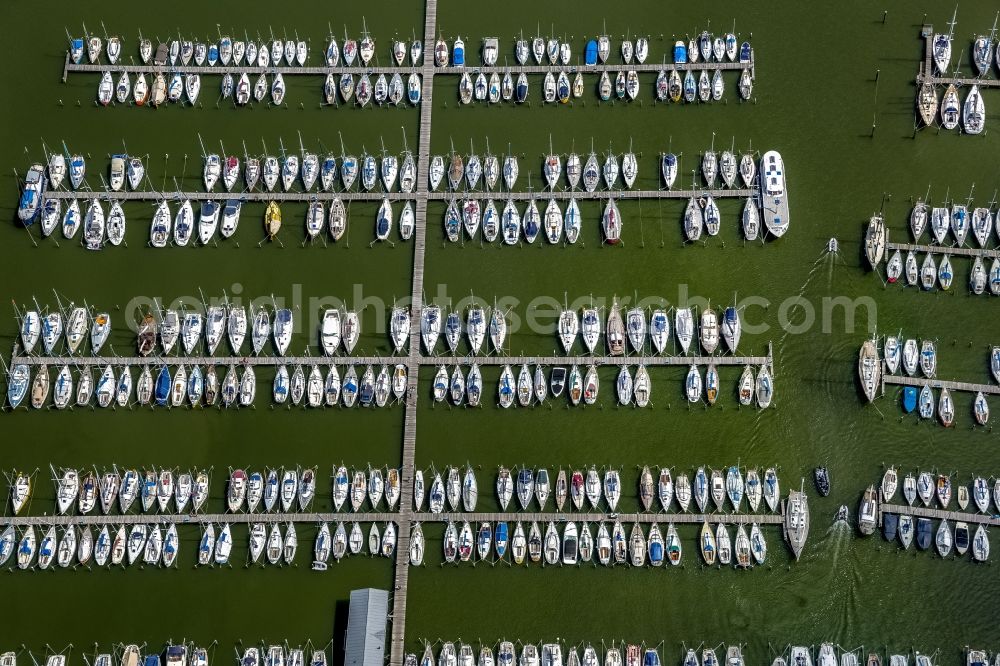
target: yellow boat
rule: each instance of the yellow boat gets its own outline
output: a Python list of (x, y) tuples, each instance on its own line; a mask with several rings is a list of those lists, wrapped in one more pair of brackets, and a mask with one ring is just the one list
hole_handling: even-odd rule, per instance
[(281, 227), (281, 212), (279, 206), (275, 201), (271, 201), (266, 210), (264, 222), (265, 230), (269, 239), (274, 239)]

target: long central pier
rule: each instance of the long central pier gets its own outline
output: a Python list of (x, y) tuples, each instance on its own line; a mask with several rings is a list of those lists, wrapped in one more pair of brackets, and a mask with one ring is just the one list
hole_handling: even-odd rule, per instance
[(471, 523), (495, 522), (547, 522), (564, 523), (568, 521), (587, 522), (612, 522), (616, 520), (626, 524), (674, 523), (679, 524), (726, 524), (749, 523), (776, 525), (784, 523), (784, 513), (732, 513), (716, 512), (706, 513), (646, 512), (616, 513), (597, 509), (575, 512), (546, 511), (536, 512), (444, 512), (437, 514), (429, 512), (414, 512), (403, 507), (399, 512), (294, 512), (282, 513), (128, 514), (123, 515), (107, 514), (26, 516), (0, 519), (0, 525), (12, 525), (16, 527), (80, 526), (155, 525), (251, 524), (255, 523), (276, 524), (294, 523), (309, 524), (346, 522), (370, 523), (375, 522), (394, 522), (398, 524), (397, 549), (401, 559), (409, 561), (409, 529), (415, 523), (441, 523), (467, 521)]
[[(422, 358), (420, 354), (420, 325), (411, 325), (402, 455), (400, 525), (395, 564), (389, 662), (391, 666), (402, 666), (405, 659), (405, 634), (409, 565), (409, 542), (412, 522), (413, 490), (417, 428), (418, 373)], [(426, 0), (422, 78), (422, 99), (418, 139), (417, 192), (415, 215), (414, 245), (410, 319), (419, 322), (422, 305), (426, 241), (429, 158), (432, 123), (434, 71), (432, 46), (436, 29), (437, 0)]]
[[(285, 192), (255, 191), (233, 192), (219, 191), (215, 192), (193, 191), (186, 192), (124, 191), (78, 191), (62, 190), (45, 192), (45, 198), (68, 200), (97, 198), (112, 201), (150, 202), (187, 200), (198, 201), (235, 199), (244, 202), (305, 203), (315, 201), (330, 202), (337, 199), (347, 202), (361, 201), (380, 202), (384, 199), (392, 201), (416, 201), (418, 206), (417, 214), (426, 213), (426, 200), (454, 200), (492, 198), (503, 201), (510, 199), (517, 201), (554, 199), (563, 201), (571, 199), (605, 201), (612, 198), (622, 200), (669, 199), (686, 199), (710, 196), (716, 199), (756, 197), (756, 190), (747, 188), (709, 188), (654, 190), (642, 190), (620, 189), (587, 191), (583, 190), (541, 190), (536, 192), (478, 191), (430, 191), (422, 184), (416, 192), (353, 191), (341, 192), (318, 191), (300, 192)], [(426, 154), (422, 149), (417, 174), (427, 174)], [(992, 256), (999, 256), (994, 250)]]
[[(658, 355), (610, 356), (605, 355), (499, 356), (456, 355), (426, 356), (417, 352), (407, 356), (250, 356), (246, 357), (224, 356), (129, 356), (104, 357), (100, 356), (35, 356), (13, 355), (12, 364), (60, 366), (64, 365), (85, 367), (163, 365), (271, 366), (290, 365), (357, 365), (406, 364), (411, 375), (415, 378), (417, 366), (470, 365), (474, 363), (483, 366), (516, 365), (541, 365), (588, 364), (614, 366), (629, 365), (672, 366), (706, 365), (713, 363), (718, 366), (773, 365), (772, 350), (769, 342), (767, 356), (706, 356), (700, 355), (662, 356)], [(410, 333), (419, 339), (419, 331)], [(416, 348), (419, 344), (411, 339), (411, 344)], [(915, 379), (917, 387), (925, 383)], [(416, 388), (415, 380), (411, 388)]]
[(116, 515), (112, 514), (25, 516), (0, 519), (0, 524), (18, 527), (79, 526), (156, 525), (251, 524), (255, 523), (276, 524), (295, 523), (310, 524), (346, 522), (370, 523), (375, 522), (396, 522), (400, 527), (397, 538), (397, 548), (403, 560), (409, 557), (409, 528), (402, 530), (403, 523), (411, 526), (415, 523), (442, 523), (467, 521), (471, 523), (495, 522), (553, 522), (561, 524), (568, 521), (585, 522), (610, 522), (619, 521), (624, 524), (674, 523), (679, 524), (723, 524), (754, 523), (765, 525), (781, 525), (784, 521), (783, 513), (676, 513), (672, 512), (608, 513), (598, 510), (575, 512), (443, 512), (439, 513), (402, 511), (398, 512), (358, 512), (231, 513), (199, 514), (136, 514)]
[[(350, 74), (372, 76), (377, 74), (408, 76), (415, 73), (423, 76), (444, 75), (508, 73), (514, 76), (522, 73), (529, 75), (565, 72), (569, 74), (614, 74), (625, 71), (634, 71), (638, 73), (657, 73), (674, 69), (680, 74), (690, 71), (740, 71), (747, 69), (755, 76), (754, 61), (744, 62), (738, 61), (683, 63), (603, 63), (591, 65), (551, 63), (500, 65), (477, 64), (434, 66), (433, 57), (434, 40), (424, 43), (422, 65), (381, 65), (356, 63), (352, 65), (270, 65), (266, 67), (246, 64), (214, 65), (178, 62), (174, 64), (96, 63), (73, 63), (67, 50), (62, 79), (66, 83), (69, 74), (78, 73), (102, 74), (106, 72), (150, 75), (173, 73), (223, 76), (228, 73), (235, 76), (246, 75), (319, 76)], [(423, 96), (424, 103), (429, 105), (429, 100)]]

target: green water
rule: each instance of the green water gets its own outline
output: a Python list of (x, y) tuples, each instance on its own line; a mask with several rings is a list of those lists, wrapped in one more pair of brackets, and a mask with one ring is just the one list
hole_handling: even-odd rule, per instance
[[(441, 33), (464, 36), (471, 53), (481, 36), (498, 35), (505, 50), (520, 30), (570, 36), (576, 51), (606, 23), (608, 34), (651, 34), (650, 62), (660, 60), (676, 34), (730, 29), (753, 34), (757, 78), (754, 104), (739, 104), (729, 79), (725, 103), (676, 107), (651, 103), (652, 77), (643, 80), (642, 103), (600, 105), (589, 84), (582, 104), (544, 108), (534, 79), (531, 108), (459, 107), (454, 76), (436, 79), (432, 151), (469, 145), (522, 155), (520, 186), (540, 185), (540, 158), (551, 140), (559, 152), (633, 148), (640, 156), (640, 185), (655, 187), (657, 153), (669, 149), (682, 155), (682, 181), (688, 182), (698, 154), (709, 146), (781, 150), (789, 179), (792, 229), (781, 241), (744, 245), (737, 230), (737, 202), (724, 202), (721, 236), (688, 248), (681, 243), (682, 202), (622, 203), (624, 247), (602, 248), (595, 221), (575, 247), (444, 245), (441, 202), (429, 205), (425, 293), (447, 304), (470, 295), (507, 304), (523, 320), (531, 300), (662, 298), (675, 305), (687, 294), (720, 304), (755, 296), (770, 304), (748, 308), (747, 316), (771, 329), (743, 337), (742, 350), (760, 353), (773, 341), (777, 391), (774, 407), (764, 413), (738, 408), (731, 391), (739, 371), (722, 370), (723, 396), (715, 408), (688, 408), (680, 390), (684, 369), (653, 369), (653, 406), (645, 411), (613, 406), (613, 371), (603, 370), (598, 408), (451, 409), (429, 401), (431, 372), (422, 372), (416, 461), (420, 467), (473, 463), (488, 488), (497, 465), (615, 465), (631, 488), (640, 465), (777, 466), (785, 490), (821, 463), (829, 465), (835, 485), (831, 498), (811, 498), (813, 525), (803, 559), (792, 564), (776, 530), (767, 530), (769, 564), (749, 572), (703, 568), (696, 561), (694, 528), (681, 529), (686, 563), (680, 570), (439, 567), (441, 528), (428, 525), (429, 563), (410, 575), (406, 644), (417, 652), (423, 639), (665, 642), (662, 655), (672, 663), (684, 644), (745, 641), (751, 663), (769, 663), (774, 648), (830, 640), (849, 648), (941, 651), (942, 663), (955, 663), (966, 643), (1000, 650), (997, 577), (992, 567), (910, 552), (829, 524), (841, 503), (855, 509), (860, 493), (887, 465), (955, 473), (958, 480), (1000, 474), (996, 435), (971, 426), (971, 396), (957, 396), (957, 428), (902, 418), (894, 390), (874, 405), (863, 405), (855, 378), (856, 350), (870, 328), (938, 339), (942, 378), (987, 382), (986, 346), (997, 343), (995, 304), (964, 289), (969, 263), (956, 261), (956, 284), (949, 294), (888, 287), (862, 267), (860, 240), (866, 220), (883, 202), (892, 237), (903, 238), (912, 196), (965, 197), (975, 182), (975, 200), (985, 206), (997, 185), (997, 134), (968, 137), (928, 130), (913, 138), (913, 78), (923, 51), (918, 28), (925, 18), (942, 28), (953, 8), (930, 2), (673, 6), (658, 3), (545, 5), (518, 0), (488, 7), (443, 0), (438, 8)], [(49, 145), (87, 154), (92, 185), (114, 151), (144, 154), (155, 187), (200, 189), (199, 133), (210, 151), (221, 141), (231, 153), (285, 147), (340, 150), (338, 132), (353, 153), (417, 145), (418, 111), (411, 109), (320, 109), (320, 79), (288, 77), (288, 108), (235, 109), (210, 101), (218, 79), (206, 78), (200, 109), (95, 108), (96, 76), (74, 75), (60, 83), (66, 28), (124, 33), (126, 54), (134, 53), (137, 32), (166, 39), (177, 30), (207, 38), (219, 23), (237, 34), (297, 33), (319, 51), (329, 28), (359, 34), (363, 16), (384, 60), (389, 39), (423, 30), (420, 3), (296, 4), (275, 8), (229, 3), (177, 3), (154, 17), (144, 5), (3, 6), (9, 49), (0, 147), (5, 169), (4, 220), (15, 220), (16, 179)], [(340, 641), (350, 588), (392, 585), (390, 561), (353, 557), (322, 575), (307, 571), (312, 529), (303, 528), (298, 567), (192, 570), (196, 531), (182, 530), (181, 566), (174, 570), (3, 573), (0, 650), (74, 646), (73, 664), (96, 643), (219, 640), (213, 659), (227, 659), (240, 641)], [(369, 248), (375, 206), (352, 206), (349, 246), (299, 247), (305, 207), (286, 206), (283, 244), (258, 247), (261, 209), (248, 206), (234, 244), (153, 252), (143, 247), (151, 206), (130, 204), (129, 246), (90, 254), (72, 243), (32, 242), (13, 222), (0, 227), (0, 276), (10, 299), (54, 305), (54, 295), (111, 310), (119, 354), (134, 343), (124, 324), (131, 298), (192, 302), (199, 297), (284, 298), (310, 313), (327, 297), (365, 308), (360, 352), (388, 354), (374, 301), (408, 297), (413, 248), (405, 243)], [(225, 468), (289, 465), (399, 465), (403, 410), (271, 410), (264, 399), (271, 377), (262, 370), (256, 411), (117, 411), (5, 414), (0, 467), (159, 465), (214, 468), (212, 501), (220, 507)], [(968, 55), (970, 35), (991, 28), (995, 6), (963, 2), (954, 48)], [(511, 335), (511, 352), (549, 353), (557, 344), (552, 332), (521, 327)], [(875, 317), (862, 308), (851, 325), (837, 307), (823, 326), (823, 298), (872, 298)], [(802, 334), (782, 332), (782, 318), (800, 323), (810, 307), (818, 321)], [(36, 495), (33, 511), (52, 511), (51, 488)], [(300, 351), (313, 341), (304, 325), (292, 345)], [(840, 238), (840, 257), (823, 252), (831, 235)], [(0, 334), (12, 345), (16, 326), (11, 318)], [(597, 204), (582, 206), (585, 220), (597, 220)], [(329, 506), (328, 484), (321, 484), (319, 506)], [(494, 387), (497, 369), (485, 370), (486, 387)], [(238, 529), (235, 554), (244, 552), (245, 535)], [(783, 306), (794, 295), (809, 305)]]

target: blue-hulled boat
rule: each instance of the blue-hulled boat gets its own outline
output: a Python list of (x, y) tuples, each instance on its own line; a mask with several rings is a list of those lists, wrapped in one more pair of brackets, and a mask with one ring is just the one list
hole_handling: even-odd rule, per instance
[(918, 518), (916, 533), (918, 547), (922, 550), (926, 550), (930, 547), (932, 539), (932, 525), (930, 519), (926, 518)]
[(11, 368), (8, 374), (8, 390), (7, 392), (8, 400), (12, 408), (16, 408), (23, 399), (26, 394), (30, 381), (28, 366), (24, 364), (17, 364)]
[(525, 215), (523, 222), (523, 228), (525, 239), (528, 243), (533, 243), (539, 232), (538, 219), (537, 215)]
[(744, 41), (741, 45), (739, 53), (739, 62), (745, 64), (749, 63), (752, 58), (752, 50), (749, 42)]
[(906, 386), (908, 387), (904, 387), (903, 400), (903, 406), (906, 413), (912, 413), (916, 407), (918, 394), (916, 387)]
[(170, 395), (171, 383), (171, 376), (168, 368), (165, 364), (161, 369), (157, 377), (154, 393), (155, 400), (158, 405), (165, 405)]
[(460, 38), (456, 38), (453, 49), (453, 66), (464, 66), (464, 42)]
[(585, 64), (589, 66), (592, 65), (596, 65), (598, 57), (598, 46), (597, 41), (592, 39), (593, 40), (588, 41), (585, 47)]
[(41, 164), (33, 164), (27, 173), (18, 207), (18, 217), (25, 226), (32, 225), (39, 213), (46, 184), (46, 178), (44, 168)]
[[(650, 563), (654, 566), (658, 566), (662, 564), (664, 555), (663, 550), (663, 544), (659, 541), (651, 541), (649, 544), (649, 555)], [(645, 666), (650, 666), (650, 662), (646, 661)]]
[(688, 62), (687, 51), (687, 47), (683, 41), (677, 41), (674, 46), (673, 57), (674, 63), (683, 64)]
[(80, 64), (82, 62), (84, 51), (84, 41), (80, 38), (73, 38), (71, 41), (71, 47), (70, 49), (72, 61), (76, 64)]
[(883, 521), (883, 534), (885, 539), (890, 542), (895, 541), (897, 535), (898, 517), (896, 514), (888, 513), (884, 513), (882, 517)]
[(683, 95), (686, 102), (693, 102), (697, 93), (697, 88), (695, 79), (690, 69), (685, 76), (683, 84)]
[(499, 558), (503, 558), (506, 552), (508, 543), (508, 527), (506, 522), (500, 522), (496, 525), (494, 541), (496, 554)]
[(151, 654), (146, 656), (144, 662), (144, 666), (160, 666), (160, 658), (158, 654)]
[(568, 78), (564, 72), (560, 72), (558, 79), (557, 90), (557, 95), (560, 102), (565, 103), (568, 101), (570, 93), (570, 86)]
[(660, 666), (660, 659), (658, 653), (656, 649), (648, 648), (650, 649), (646, 649), (643, 662), (644, 666)]
[(516, 91), (516, 99), (518, 103), (522, 103), (526, 101), (528, 94), (528, 85), (527, 78), (524, 73), (520, 73), (518, 78), (515, 93)]

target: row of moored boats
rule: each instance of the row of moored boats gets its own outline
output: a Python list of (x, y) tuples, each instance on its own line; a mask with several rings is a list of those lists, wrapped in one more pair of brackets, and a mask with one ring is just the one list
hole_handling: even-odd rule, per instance
[[(167, 643), (165, 650), (155, 647), (144, 647), (145, 653), (141, 652), (137, 644), (118, 645), (114, 646), (115, 653), (97, 652), (92, 660), (85, 658), (83, 663), (95, 666), (168, 666), (209, 666), (209, 649), (192, 644), (184, 643), (179, 644)], [(69, 663), (67, 655), (58, 653), (48, 654), (42, 663), (28, 651), (28, 660), (21, 663), (42, 664), (46, 666), (65, 666)], [(0, 655), (0, 666), (17, 666), (18, 653), (6, 652)], [(325, 651), (312, 651), (312, 660), (308, 666), (327, 666)], [(255, 662), (244, 662), (243, 666), (260, 666), (259, 660)], [(303, 666), (304, 661), (301, 655), (296, 659), (296, 666)], [(302, 649), (297, 649), (297, 653), (302, 653)]]
[[(123, 69), (116, 79), (111, 71), (103, 72), (99, 81), (96, 97), (98, 103), (106, 107), (115, 102), (122, 104), (130, 102), (139, 107), (146, 106), (156, 108), (166, 103), (196, 106), (202, 89), (201, 73), (195, 72), (174, 72), (168, 75), (160, 72), (151, 75), (148, 82), (145, 73), (138, 73), (134, 83), (128, 71)], [(421, 100), (421, 76), (415, 72), (409, 74), (406, 83), (398, 72), (387, 76), (382, 72), (373, 78), (368, 72), (357, 75), (346, 72), (337, 77), (329, 73), (322, 88), (326, 104), (335, 105), (340, 100), (347, 104), (353, 101), (362, 108), (369, 104), (397, 106), (405, 100), (416, 106)], [(220, 99), (230, 99), (238, 106), (266, 102), (278, 106), (284, 104), (287, 87), (282, 73), (276, 72), (270, 80), (267, 72), (260, 72), (253, 80), (246, 71), (236, 76), (226, 72), (222, 77), (219, 92)]]
[[(716, 36), (706, 30), (686, 41), (679, 40), (674, 43), (672, 53), (674, 64), (703, 63), (738, 63), (749, 66), (753, 60), (753, 50), (747, 40), (741, 44), (734, 32)], [(515, 41), (513, 52), (517, 65), (522, 66), (530, 65), (533, 57), (535, 65), (558, 65), (569, 66), (573, 61), (573, 45), (567, 40), (561, 40), (556, 36), (543, 37), (539, 34), (530, 40), (524, 39), (523, 35)], [(450, 43), (442, 38), (436, 41), (434, 49), (434, 64), (438, 67), (476, 67), (467, 61), (467, 52), (465, 41), (459, 36)], [(585, 66), (603, 65), (607, 64), (613, 49), (611, 36), (603, 34), (586, 42), (583, 52)], [(644, 64), (650, 53), (650, 40), (644, 36), (639, 36), (634, 40), (627, 38), (622, 40), (619, 47), (622, 65), (630, 65), (633, 61), (640, 65)], [(488, 67), (496, 66), (500, 55), (500, 42), (495, 36), (482, 39), (481, 50), (482, 64)]]
[[(590, 643), (566, 648), (559, 642), (537, 644), (518, 641), (519, 651), (511, 641), (504, 640), (497, 645), (494, 658), (494, 644), (481, 644), (478, 657), (472, 646), (466, 643), (442, 642), (436, 661), (432, 644), (427, 643), (422, 656), (407, 653), (403, 666), (512, 666), (516, 662), (521, 666), (646, 666), (661, 666), (660, 647), (612, 641), (609, 648), (603, 640), (601, 648), (596, 648)], [(861, 648), (851, 651), (839, 649), (826, 641), (818, 647), (791, 646), (773, 658), (771, 666), (858, 666), (869, 666), (909, 666), (910, 654), (882, 654), (871, 651), (863, 662)], [(720, 652), (728, 666), (745, 666), (743, 647), (737, 643), (728, 646), (688, 648), (682, 650), (681, 666), (720, 666)], [(990, 662), (985, 651), (967, 648), (965, 666), (989, 666)], [(934, 666), (929, 654), (914, 652), (916, 666)], [(1000, 666), (1000, 652), (993, 663)]]
[[(129, 514), (134, 505), (141, 514), (156, 510), (160, 513), (200, 513), (210, 497), (210, 477), (208, 471), (201, 469), (176, 472), (171, 468), (120, 469), (113, 467), (99, 473), (96, 469), (79, 471), (75, 468), (60, 468), (56, 480), (56, 515), (87, 515), (99, 509), (102, 515)], [(316, 495), (316, 468), (270, 468), (262, 472), (237, 469), (230, 471), (225, 495), (226, 507), (230, 513), (264, 511), (285, 513), (309, 510)], [(351, 504), (357, 512), (367, 490), (373, 509), (377, 509), (384, 494), (389, 510), (393, 510), (399, 499), (399, 475), (397, 469), (356, 470), (354, 477), (354, 488), (350, 486), (347, 469), (341, 465), (336, 471), (332, 488), (334, 507), (338, 512), (350, 494)], [(10, 501), (13, 514), (18, 515), (27, 505), (32, 495), (34, 481), (31, 474), (15, 470), (11, 475)], [(357, 496), (359, 483), (362, 496)]]
[[(533, 373), (528, 364), (523, 364), (517, 372), (508, 364), (501, 367), (497, 390), (497, 404), (504, 409), (516, 405), (524, 407), (542, 403), (550, 397), (559, 399), (565, 392), (571, 405), (592, 405), (597, 402), (601, 383), (597, 365), (592, 363), (582, 369), (580, 365), (552, 367), (547, 378), (543, 366), (536, 365)], [(479, 364), (472, 363), (466, 374), (458, 364), (450, 374), (445, 364), (439, 366), (432, 382), (432, 394), (435, 402), (443, 402), (448, 398), (455, 407), (467, 402), (470, 407), (480, 406), (483, 396), (483, 376)], [(641, 408), (650, 405), (652, 383), (646, 366), (640, 363), (633, 372), (627, 364), (620, 365), (615, 381), (616, 398), (621, 405), (634, 404)], [(714, 363), (709, 363), (704, 371), (696, 364), (691, 364), (682, 384), (684, 395), (690, 403), (706, 402), (713, 406), (720, 395), (720, 381), (718, 369)], [(755, 404), (762, 409), (768, 408), (773, 398), (773, 376), (767, 364), (760, 368), (755, 378), (753, 370), (748, 364), (744, 369), (737, 385), (737, 393), (740, 404), (746, 406)]]
[[(718, 69), (711, 75), (704, 68), (697, 77), (690, 69), (681, 77), (676, 68), (661, 69), (656, 78), (653, 89), (657, 100), (687, 103), (721, 101), (725, 94), (725, 81), (722, 70)], [(474, 75), (467, 71), (462, 73), (458, 86), (458, 97), (461, 103), (486, 102), (493, 104), (503, 102), (526, 103), (530, 97), (529, 77), (523, 71), (515, 78), (509, 70), (501, 75), (495, 71), (487, 75), (484, 71)], [(587, 87), (582, 72), (577, 70), (574, 76), (571, 71), (546, 72), (542, 81), (541, 90), (542, 100), (546, 103), (568, 103), (571, 99), (582, 98)], [(640, 74), (635, 70), (621, 70), (616, 73), (601, 72), (595, 90), (602, 101), (618, 100), (631, 101), (637, 99), (641, 94)], [(737, 89), (742, 100), (749, 100), (753, 91), (754, 79), (749, 69), (743, 69), (739, 77)], [(328, 77), (326, 92), (329, 104), (334, 92)]]
[[(873, 215), (870, 220), (864, 238), (866, 256), (871, 266), (876, 269), (885, 259), (887, 280), (891, 283), (904, 281), (909, 286), (919, 286), (928, 291), (938, 286), (943, 290), (950, 289), (955, 278), (949, 253), (942, 251), (939, 262), (935, 260), (935, 253), (928, 251), (922, 262), (918, 260), (916, 251), (908, 250), (904, 258), (903, 251), (897, 248), (889, 255), (888, 231), (882, 215)], [(963, 246), (971, 229), (981, 248), (986, 248), (992, 235), (993, 217), (988, 208), (975, 208), (970, 224), (967, 208), (963, 205), (953, 206), (950, 212), (946, 207), (929, 208), (919, 202), (911, 215), (911, 226), (915, 239), (919, 241), (929, 221), (934, 240), (942, 245), (948, 237), (949, 228), (953, 233), (957, 246)], [(988, 270), (982, 255), (975, 255), (973, 261), (968, 282), (970, 291), (978, 296), (988, 291), (994, 295), (1000, 295), (1000, 259), (994, 257)]]
[[(883, 375), (895, 375), (901, 370), (911, 377), (916, 376), (918, 368), (923, 376), (929, 380), (936, 377), (937, 363), (936, 344), (931, 340), (923, 340), (919, 344), (915, 338), (903, 339), (896, 335), (889, 335), (885, 339), (880, 359), (877, 340), (873, 338), (864, 342), (859, 355), (858, 374), (867, 399), (872, 402), (881, 390)], [(936, 401), (931, 382), (927, 380), (919, 390), (916, 386), (903, 386), (902, 402), (904, 410), (908, 413), (916, 411), (924, 419), (932, 419), (936, 412), (943, 425), (947, 427), (953, 425), (956, 411), (951, 392), (947, 387), (941, 387)], [(978, 425), (987, 425), (990, 414), (989, 405), (983, 392), (977, 390), (972, 407), (973, 414)], [(991, 347), (989, 363), (993, 379), (1000, 383), (1000, 347)]]
[[(561, 530), (553, 520), (543, 529), (537, 520), (526, 525), (519, 521), (514, 524), (512, 535), (507, 522), (481, 522), (475, 529), (467, 520), (459, 523), (449, 521), (445, 529), (443, 546), (445, 562), (462, 562), (479, 560), (504, 561), (509, 556), (513, 564), (534, 563), (570, 565), (593, 562), (606, 566), (621, 565), (661, 567), (665, 562), (675, 566), (681, 564), (684, 549), (676, 528), (671, 521), (663, 527), (654, 522), (646, 529), (636, 521), (629, 532), (617, 518), (612, 522), (598, 521), (596, 537), (588, 522), (560, 522)], [(717, 564), (745, 568), (764, 563), (767, 553), (767, 546), (758, 523), (738, 523), (733, 536), (724, 522), (718, 522), (713, 529), (706, 521), (702, 526), (698, 544), (704, 562), (710, 566)]]
[[(130, 566), (136, 564), (167, 567), (175, 566), (181, 543), (176, 522), (167, 525), (135, 523), (121, 526), (105, 525), (95, 535), (90, 525), (68, 525), (59, 530), (54, 525), (37, 532), (35, 526), (26, 527), (18, 538), (12, 525), (0, 533), (0, 566), (4, 566), (15, 551), (17, 569), (65, 568), (88, 565), (91, 561), (98, 566)], [(359, 555), (367, 541), (370, 555), (393, 556), (396, 544), (396, 525), (390, 521), (381, 529), (377, 523), (371, 523), (366, 537), (357, 521), (348, 526), (339, 521), (332, 529), (328, 523), (320, 522), (314, 542), (312, 569), (325, 570), (330, 557), (337, 561), (348, 555)], [(298, 531), (294, 522), (288, 522), (284, 527), (278, 522), (253, 522), (248, 524), (248, 541), (247, 564), (294, 564), (298, 546)], [(219, 525), (209, 522), (200, 524), (201, 532), (197, 550), (198, 566), (228, 566), (233, 550), (233, 527), (228, 522)]]
[[(158, 67), (180, 68), (222, 67), (231, 68), (305, 67), (309, 56), (309, 42), (299, 39), (276, 39), (272, 32), (271, 39), (251, 39), (246, 33), (243, 40), (220, 34), (218, 41), (210, 40), (204, 41), (181, 38), (155, 44), (139, 35), (138, 54), (142, 64)], [(367, 67), (376, 57), (376, 40), (364, 28), (360, 39), (347, 37), (346, 29), (343, 41), (330, 34), (323, 56), (327, 67)], [(75, 37), (70, 39), (69, 57), (74, 64), (100, 64), (103, 56), (108, 64), (117, 65), (122, 56), (123, 38), (116, 35), (103, 39), (96, 35), (87, 35), (83, 38)], [(416, 39), (408, 43), (396, 38), (391, 44), (391, 57), (396, 66), (403, 66), (409, 55), (409, 65), (416, 66), (422, 62), (423, 50), (422, 42)]]
[[(256, 398), (257, 378), (255, 366), (247, 363), (231, 364), (224, 373), (211, 363), (203, 372), (202, 366), (181, 364), (173, 368), (163, 363), (155, 373), (149, 364), (143, 364), (136, 377), (128, 363), (117, 369), (109, 362), (96, 376), (91, 365), (61, 365), (54, 379), (47, 363), (36, 364), (33, 376), (27, 364), (15, 363), (8, 373), (7, 401), (13, 410), (28, 396), (31, 407), (39, 409), (50, 405), (60, 410), (73, 407), (131, 407), (135, 405), (210, 407), (253, 407)], [(374, 366), (368, 363), (360, 374), (354, 365), (348, 365), (342, 375), (333, 363), (324, 371), (314, 362), (308, 372), (299, 363), (291, 371), (283, 364), (278, 366), (273, 383), (273, 399), (275, 403), (316, 408), (341, 404), (345, 407), (382, 407), (402, 400), (407, 391), (407, 366), (403, 364)]]
[[(941, 519), (935, 532), (931, 518), (902, 513), (898, 514), (878, 509), (879, 491), (872, 484), (864, 493), (859, 507), (858, 526), (862, 534), (871, 534), (875, 529), (877, 522), (880, 518), (883, 535), (887, 541), (893, 542), (898, 538), (904, 549), (908, 549), (915, 540), (917, 550), (927, 550), (934, 546), (941, 557), (948, 557), (954, 551), (956, 555), (963, 556), (970, 552), (973, 561), (982, 562), (988, 560), (990, 549), (989, 539), (984, 525), (979, 524), (973, 532), (966, 521), (955, 521), (954, 530), (947, 519)], [(938, 492), (941, 493), (941, 479), (939, 478)], [(947, 489), (950, 498), (950, 484)]]
[[(682, 513), (693, 509), (700, 513), (726, 510), (727, 504), (734, 513), (741, 513), (745, 501), (750, 513), (759, 512), (762, 500), (768, 511), (778, 511), (780, 499), (779, 480), (773, 467), (761, 473), (755, 468), (748, 469), (745, 474), (739, 466), (731, 466), (725, 470), (700, 467), (691, 475), (686, 472), (674, 473), (670, 467), (654, 469), (644, 466), (638, 478), (638, 497), (643, 510), (674, 511), (674, 500)], [(622, 495), (622, 483), (619, 470), (611, 468), (603, 470), (603, 476), (594, 465), (586, 469), (562, 469), (551, 477), (547, 468), (510, 468), (500, 466), (495, 483), (496, 498), (501, 510), (507, 511), (515, 497), (521, 510), (546, 510), (551, 496), (557, 511), (571, 508), (578, 511), (606, 509), (615, 512)], [(476, 512), (479, 495), (478, 479), (471, 466), (467, 465), (463, 474), (458, 467), (452, 466), (441, 472), (434, 471), (427, 476), (429, 480), (428, 509), (434, 514), (459, 511)], [(423, 470), (418, 470), (418, 477), (415, 481), (415, 507), (417, 511), (423, 510), (424, 482)]]

